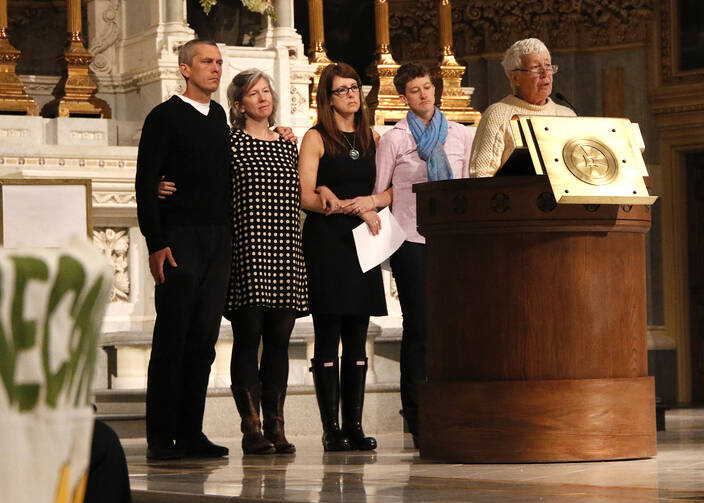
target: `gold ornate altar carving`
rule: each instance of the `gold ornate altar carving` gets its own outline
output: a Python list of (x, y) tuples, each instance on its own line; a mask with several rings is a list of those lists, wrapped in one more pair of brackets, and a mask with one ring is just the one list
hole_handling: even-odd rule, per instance
[[(392, 124), (405, 117), (408, 109), (399, 97), (394, 85), (393, 80), (400, 65), (395, 61), (390, 48), (389, 15), (389, 0), (375, 0), (375, 23), (377, 47), (376, 52), (376, 59), (368, 71), (372, 81), (372, 88), (366, 100), (369, 107), (372, 123), (377, 125)], [(439, 67), (433, 76), (435, 81), (442, 80), (442, 93), (438, 102), (439, 106), (448, 119), (466, 124), (476, 124), (482, 115), (469, 106), (470, 96), (461, 88), (461, 82), (466, 66), (460, 65), (455, 58), (452, 46), (452, 9), (450, 0), (437, 0), (437, 9), (432, 9), (441, 19), (440, 28), (441, 46)], [(331, 63), (324, 46), (324, 24), (322, 0), (308, 0), (310, 42), (309, 61), (315, 68), (310, 98), (310, 117), (315, 122), (317, 101), (316, 97), (320, 74), (325, 66)]]
[(10, 43), (7, 34), (8, 21), (7, 12), (7, 0), (0, 0), (0, 113), (5, 112), (23, 114), (34, 116), (38, 115), (38, 107), (32, 98), (25, 93), (24, 86), (15, 73), (16, 64), (20, 56), (20, 51), (13, 47)]
[(311, 86), (309, 103), (311, 120), (316, 123), (317, 117), (317, 88), (322, 70), (328, 65), (333, 62), (328, 58), (324, 44), (324, 21), (323, 4), (322, 0), (308, 0), (309, 24), (310, 45), (309, 54), (309, 63), (314, 66), (313, 82)]
[(371, 90), (366, 100), (370, 110), (370, 115), (374, 124), (382, 125), (388, 123), (393, 124), (404, 117), (409, 109), (400, 99), (394, 85), (393, 80), (400, 65), (394, 60), (389, 47), (389, 0), (375, 0), (375, 24), (377, 45), (376, 60), (371, 66), (369, 74), (373, 83)]
[(80, 0), (68, 0), (67, 11), (67, 18), (68, 32), (67, 46), (64, 52), (64, 61), (66, 65), (65, 73), (56, 88), (54, 94), (56, 98), (43, 107), (41, 115), (50, 116), (68, 117), (72, 115), (111, 118), (111, 111), (109, 105), (103, 100), (96, 98), (97, 86), (88, 69), (94, 57), (85, 47), (81, 35), (81, 5)]
[[(394, 60), (390, 48), (389, 15), (389, 0), (375, 0), (375, 20), (377, 44), (376, 61), (372, 66), (369, 74), (373, 82), (372, 89), (367, 99), (373, 118), (373, 123), (380, 125), (393, 124), (404, 117), (409, 109), (400, 99), (394, 85), (393, 80), (400, 65)], [(436, 13), (440, 19), (440, 28), (441, 54), (439, 67), (434, 73), (434, 80), (442, 80), (442, 93), (438, 100), (438, 105), (448, 119), (466, 124), (476, 124), (482, 115), (469, 106), (470, 97), (461, 87), (461, 81), (466, 67), (459, 64), (455, 59), (452, 46), (452, 20), (450, 0), (438, 0)]]
[[(641, 46), (649, 41), (649, 24), (658, 5), (671, 3), (652, 0), (594, 0), (587, 2), (528, 0), (498, 2), (494, 0), (453, 0), (452, 5), (452, 16), (455, 55), (460, 58), (471, 55), (501, 54), (516, 40), (536, 36), (555, 52), (583, 49), (612, 48), (637, 45)], [(391, 5), (390, 18), (391, 48), (398, 61), (419, 60), (431, 61), (435, 59), (438, 47), (431, 41), (438, 40), (439, 26), (434, 0), (395, 0)]]
[(440, 108), (448, 119), (461, 123), (477, 125), (482, 115), (470, 106), (471, 97), (461, 88), (461, 83), (466, 67), (458, 63), (455, 57), (453, 48), (452, 17), (452, 8), (450, 0), (438, 0), (438, 14), (442, 55), (439, 67), (439, 71), (443, 84), (441, 103)]

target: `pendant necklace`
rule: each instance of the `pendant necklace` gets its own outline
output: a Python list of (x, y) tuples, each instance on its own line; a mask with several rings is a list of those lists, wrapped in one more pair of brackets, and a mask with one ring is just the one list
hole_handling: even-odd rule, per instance
[(353, 160), (357, 160), (360, 156), (360, 155), (359, 151), (355, 148), (356, 140), (356, 135), (353, 136), (353, 142), (351, 145), (350, 143), (343, 131), (342, 135), (345, 140), (350, 148), (348, 155)]

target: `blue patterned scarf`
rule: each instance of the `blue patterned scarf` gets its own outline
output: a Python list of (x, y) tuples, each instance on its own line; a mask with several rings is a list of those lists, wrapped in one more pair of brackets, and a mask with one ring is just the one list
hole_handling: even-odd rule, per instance
[(427, 165), (428, 181), (448, 180), (453, 178), (453, 176), (449, 162), (444, 149), (444, 144), (446, 140), (448, 129), (448, 123), (445, 117), (440, 110), (436, 107), (433, 117), (429, 125), (426, 127), (413, 111), (408, 111), (406, 118), (415, 141), (417, 145), (417, 150), (420, 157)]

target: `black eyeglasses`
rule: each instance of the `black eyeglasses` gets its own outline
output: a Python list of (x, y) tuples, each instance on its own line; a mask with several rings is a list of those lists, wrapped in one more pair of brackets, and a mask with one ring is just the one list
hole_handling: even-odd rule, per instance
[(360, 91), (360, 87), (356, 85), (351, 85), (353, 86), (347, 87), (343, 86), (331, 91), (331, 93), (339, 97), (343, 97), (348, 96), (349, 92), (356, 93)]
[(541, 75), (549, 73), (554, 74), (558, 73), (558, 65), (547, 65), (545, 66), (541, 66), (529, 69), (517, 68), (513, 70), (516, 71), (530, 73), (537, 75)]

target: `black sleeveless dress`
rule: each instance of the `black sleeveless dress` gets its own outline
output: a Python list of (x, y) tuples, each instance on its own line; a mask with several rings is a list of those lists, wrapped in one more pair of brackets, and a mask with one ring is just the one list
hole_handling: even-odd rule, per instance
[[(307, 272), (311, 314), (357, 315), (362, 316), (382, 316), (387, 314), (383, 282), (379, 265), (363, 274), (357, 257), (352, 229), (364, 222), (355, 215), (326, 215), (307, 211), (303, 231), (303, 248)], [(353, 161), (346, 153), (341, 156), (333, 157), (326, 151), (319, 162), (316, 186), (324, 185), (331, 189), (340, 200), (369, 195), (373, 192), (376, 173), (374, 148), (368, 155)], [(345, 133), (350, 143), (354, 145), (354, 133)]]

